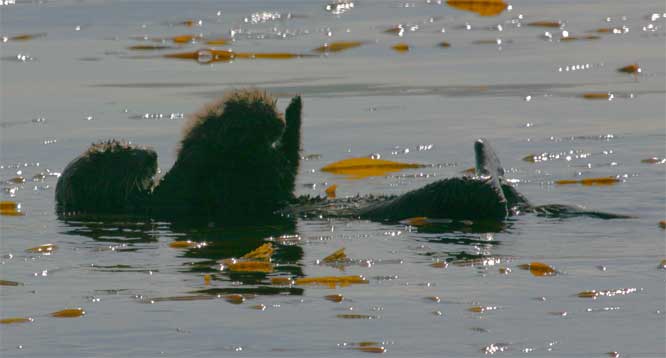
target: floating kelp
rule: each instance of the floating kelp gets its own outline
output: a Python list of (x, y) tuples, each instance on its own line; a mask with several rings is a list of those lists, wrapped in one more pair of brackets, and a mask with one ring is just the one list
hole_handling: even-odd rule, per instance
[(271, 284), (275, 285), (288, 286), (294, 284), (294, 280), (292, 278), (288, 277), (272, 277), (271, 280)]
[(437, 261), (430, 264), (430, 266), (434, 268), (446, 268), (448, 267), (448, 263), (445, 261)]
[(561, 42), (566, 42), (582, 40), (597, 40), (601, 39), (601, 37), (596, 35), (589, 35), (577, 36), (563, 35), (559, 38)]
[(336, 317), (344, 319), (359, 319), (368, 320), (376, 319), (380, 318), (378, 316), (359, 314), (337, 314)]
[(642, 158), (641, 163), (650, 164), (666, 164), (666, 158), (651, 157), (653, 158), (649, 158), (643, 159)]
[(250, 308), (261, 311), (265, 311), (267, 309), (266, 305), (262, 304), (258, 304), (250, 306)]
[(366, 284), (369, 282), (362, 276), (325, 276), (321, 277), (314, 277), (298, 278), (293, 281), (297, 285), (324, 285), (332, 288), (337, 285), (342, 286), (347, 286), (353, 284)]
[(271, 243), (267, 243), (260, 246), (256, 249), (248, 253), (241, 257), (241, 259), (251, 259), (263, 261), (270, 261), (272, 255), (274, 250)]
[(663, 229), (666, 229), (666, 220), (663, 220), (659, 222), (659, 227)]
[(324, 296), (325, 299), (330, 301), (338, 303), (343, 301), (344, 300), (344, 296), (340, 294), (331, 294), (333, 295), (328, 295)]
[(340, 248), (342, 249), (337, 250), (331, 254), (322, 259), (322, 262), (327, 263), (345, 262), (349, 260), (345, 253), (345, 248)]
[(470, 11), (476, 13), (481, 16), (495, 16), (500, 14), (506, 9), (508, 5), (501, 0), (447, 0), (447, 4), (452, 7), (461, 10)]
[(366, 157), (359, 158), (351, 158), (332, 163), (320, 169), (323, 170), (321, 171), (347, 176), (351, 179), (361, 179), (373, 176), (380, 176), (405, 169), (420, 168), (425, 166), (421, 164), (409, 163), (403, 163), (379, 159), (374, 159)]
[(13, 281), (4, 280), (0, 280), (0, 286), (18, 286), (23, 285), (22, 283)]
[(395, 45), (394, 45), (391, 47), (393, 50), (397, 52), (404, 53), (408, 52), (410, 49), (409, 45), (405, 43), (399, 43)]
[(212, 276), (209, 274), (205, 274), (203, 277), (204, 284), (205, 286), (209, 286), (211, 284)]
[(581, 95), (582, 98), (590, 100), (612, 100), (614, 97), (612, 93), (608, 92), (591, 92), (589, 93), (585, 93)]
[(325, 189), (325, 193), (327, 198), (330, 199), (335, 199), (336, 197), (336, 193), (337, 185), (333, 184)]
[(367, 353), (386, 353), (387, 351), (385, 347), (381, 346), (363, 346), (359, 347), (357, 347), (354, 349)]
[(472, 306), (467, 309), (468, 311), (476, 313), (484, 313), (490, 311), (496, 310), (499, 308), (496, 306)]
[(74, 309), (66, 309), (54, 312), (50, 314), (52, 317), (63, 318), (71, 318), (80, 317), (86, 314), (86, 312), (81, 308), (76, 308)]
[(563, 24), (559, 21), (534, 21), (536, 22), (532, 22), (525, 24), (528, 26), (537, 27), (556, 28), (560, 28)]
[(222, 297), (228, 302), (234, 304), (241, 304), (246, 301), (246, 297), (245, 295), (237, 294), (232, 294)]
[(129, 50), (142, 51), (155, 51), (173, 49), (177, 47), (162, 45), (136, 45), (128, 47)]
[(451, 46), (449, 42), (443, 41), (439, 43), (438, 42), (438, 46), (443, 48), (447, 48)]
[(604, 186), (613, 185), (620, 182), (619, 178), (613, 177), (601, 177), (597, 178), (587, 178), (579, 180), (558, 180), (554, 183), (558, 185), (562, 185), (579, 184), (589, 186)]
[(236, 59), (266, 59), (283, 60), (314, 56), (315, 55), (310, 55), (290, 53), (236, 53), (230, 50), (203, 49), (193, 52), (176, 53), (163, 55), (166, 58), (192, 60), (194, 60), (202, 64), (208, 64), (218, 62), (230, 62)]
[(226, 269), (232, 272), (243, 272), (266, 273), (271, 273), (273, 270), (273, 266), (270, 262), (264, 261), (226, 261), (221, 265), (221, 269)]
[(22, 216), (25, 214), (21, 212), (21, 208), (20, 204), (12, 201), (0, 201), (0, 215), (5, 216)]
[(15, 41), (26, 41), (33, 40), (37, 38), (45, 37), (48, 34), (44, 33), (37, 33), (33, 34), (22, 34), (9, 37), (2, 36), (2, 42)]
[(525, 270), (529, 270), (531, 274), (538, 277), (545, 276), (551, 276), (557, 274), (557, 271), (548, 265), (540, 262), (530, 262), (532, 263), (518, 265), (519, 268)]
[(642, 72), (642, 70), (638, 64), (632, 64), (620, 68), (619, 67), (617, 71), (620, 72), (632, 74), (636, 74)]
[(359, 47), (364, 44), (364, 42), (356, 41), (340, 41), (336, 42), (326, 43), (323, 46), (313, 49), (314, 52), (324, 53), (335, 52), (339, 52), (350, 49), (354, 48)]
[(179, 35), (169, 38), (173, 43), (181, 44), (194, 43), (195, 43), (203, 39), (203, 35)]
[(207, 246), (207, 242), (196, 242), (189, 240), (185, 240), (181, 241), (174, 241), (170, 243), (169, 242), (169, 247), (176, 249), (197, 248), (201, 248)]
[(229, 44), (232, 40), (227, 38), (217, 38), (213, 39), (205, 40), (204, 42), (209, 45), (216, 45), (218, 46), (225, 45)]
[(31, 248), (25, 250), (26, 252), (31, 253), (38, 253), (46, 255), (49, 255), (54, 252), (58, 249), (57, 245), (52, 244), (48, 243), (50, 244), (46, 244)]
[(30, 317), (14, 317), (10, 318), (0, 319), (0, 324), (12, 324), (25, 323), (29, 323), (34, 321), (34, 319)]

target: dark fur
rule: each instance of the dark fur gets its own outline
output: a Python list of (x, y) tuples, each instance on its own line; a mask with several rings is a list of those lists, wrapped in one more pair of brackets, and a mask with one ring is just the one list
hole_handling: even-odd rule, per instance
[(142, 210), (146, 204), (153, 186), (153, 178), (157, 169), (157, 154), (151, 149), (131, 145), (125, 142), (112, 140), (93, 144), (88, 150), (68, 164), (60, 176), (56, 185), (56, 202), (58, 212), (63, 213), (79, 212), (84, 213), (115, 213), (120, 214), (137, 212)]
[(160, 182), (154, 192), (152, 206), (154, 214), (163, 217), (176, 217), (184, 215), (204, 216), (220, 222), (245, 222), (261, 220), (287, 204), (292, 199), (300, 155), (301, 98), (296, 96), (287, 107), (287, 121), (277, 112), (274, 99), (264, 92), (253, 90), (242, 90), (231, 93), (221, 100), (207, 107), (192, 118), (185, 132), (175, 164)]

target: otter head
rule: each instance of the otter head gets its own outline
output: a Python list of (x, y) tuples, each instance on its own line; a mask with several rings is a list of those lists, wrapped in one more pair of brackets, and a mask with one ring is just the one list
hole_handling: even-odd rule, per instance
[(188, 142), (207, 143), (210, 148), (221, 149), (234, 149), (245, 148), (249, 150), (271, 148), (282, 136), (286, 126), (284, 118), (277, 112), (275, 99), (263, 91), (248, 89), (232, 91), (218, 101), (207, 106), (201, 111), (194, 115), (186, 127), (182, 144), (181, 150), (188, 146)]

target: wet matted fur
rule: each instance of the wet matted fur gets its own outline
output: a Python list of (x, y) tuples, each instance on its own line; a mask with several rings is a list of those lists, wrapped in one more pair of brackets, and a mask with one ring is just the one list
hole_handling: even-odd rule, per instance
[(84, 153), (68, 164), (57, 181), (56, 188), (56, 204), (58, 213), (115, 213), (122, 214), (140, 211), (146, 205), (153, 186), (153, 178), (157, 169), (157, 154), (151, 149), (143, 147), (134, 146), (127, 142), (112, 140), (92, 144)]
[(265, 92), (256, 90), (239, 90), (230, 93), (221, 100), (210, 104), (190, 119), (185, 129), (175, 164), (159, 183), (153, 195), (152, 210), (159, 216), (176, 217), (184, 215), (197, 215), (209, 217), (219, 222), (242, 222), (253, 221), (272, 215), (274, 211), (286, 205), (293, 197), (294, 185), (300, 157), (301, 98), (293, 98), (286, 111), (286, 119), (276, 110), (276, 100)]

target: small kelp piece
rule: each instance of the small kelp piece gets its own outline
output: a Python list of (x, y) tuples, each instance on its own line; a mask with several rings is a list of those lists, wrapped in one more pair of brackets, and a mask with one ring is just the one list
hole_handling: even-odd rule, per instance
[(340, 175), (344, 175), (352, 179), (361, 179), (374, 176), (380, 176), (405, 169), (420, 168), (425, 166), (421, 164), (409, 163), (403, 163), (379, 159), (376, 159), (365, 157), (359, 158), (351, 158), (332, 163), (320, 169), (323, 171)]
[(58, 246), (50, 243), (31, 248), (27, 249), (26, 248), (26, 252), (31, 253), (39, 253), (45, 255), (49, 255), (56, 251), (58, 248)]
[(298, 278), (293, 281), (297, 285), (322, 285), (330, 287), (335, 287), (336, 285), (343, 286), (347, 286), (353, 284), (366, 284), (369, 282), (362, 276), (325, 276), (321, 277), (312, 277)]
[(283, 60), (314, 56), (315, 55), (310, 55), (291, 53), (238, 53), (228, 50), (201, 49), (197, 51), (190, 52), (167, 54), (162, 57), (166, 58), (192, 60), (194, 60), (202, 64), (208, 64), (218, 62), (229, 62), (238, 59), (266, 59)]
[(642, 71), (641, 67), (637, 64), (632, 64), (617, 69), (618, 72), (633, 74), (636, 74), (642, 72)]
[(589, 298), (596, 299), (602, 296), (609, 297), (626, 295), (636, 293), (639, 291), (637, 288), (624, 288), (620, 289), (598, 290), (591, 290), (579, 292), (576, 296), (582, 298)]
[(556, 28), (560, 28), (563, 24), (559, 21), (534, 21), (536, 22), (531, 22), (526, 24), (527, 26), (538, 27)]
[(199, 41), (204, 37), (200, 35), (179, 35), (177, 36), (171, 37), (170, 40), (175, 43), (180, 44), (195, 43)]
[(73, 318), (80, 317), (86, 314), (86, 312), (81, 308), (76, 308), (74, 309), (66, 309), (58, 311), (51, 313), (52, 318), (53, 317), (62, 318)]
[(342, 249), (337, 250), (331, 254), (322, 259), (323, 264), (324, 263), (329, 263), (344, 262), (348, 260), (348, 258), (345, 253), (345, 248), (340, 248)]
[(557, 271), (550, 266), (546, 264), (539, 262), (532, 262), (528, 264), (522, 264), (518, 266), (520, 268), (524, 270), (529, 270), (531, 274), (538, 277), (547, 276), (552, 276), (557, 274)]
[(449, 42), (443, 41), (439, 43), (438, 42), (438, 46), (443, 48), (447, 48), (451, 46), (451, 44)]
[(400, 43), (393, 45), (391, 48), (395, 51), (401, 53), (405, 53), (409, 51), (410, 49), (409, 45), (405, 43)]
[(18, 282), (5, 280), (0, 280), (0, 286), (18, 286), (23, 284)]
[(213, 38), (215, 39), (211, 39), (205, 40), (205, 43), (208, 45), (218, 46), (225, 45), (229, 44), (232, 40), (231, 40), (227, 38)]
[(344, 319), (361, 319), (365, 320), (378, 319), (379, 317), (377, 316), (361, 314), (337, 314), (336, 317)]
[(0, 319), (0, 324), (12, 324), (25, 323), (29, 323), (34, 321), (34, 319), (30, 317), (12, 317), (10, 318)]
[(225, 295), (224, 298), (227, 302), (234, 304), (241, 304), (245, 302), (246, 298), (244, 295), (238, 294), (228, 294), (230, 295)]
[(620, 182), (619, 178), (613, 177), (600, 177), (596, 178), (587, 178), (579, 180), (559, 180), (554, 183), (558, 185), (562, 185), (579, 184), (589, 186), (604, 186), (613, 185)]
[(18, 203), (11, 201), (0, 201), (0, 215), (5, 216), (22, 216), (25, 214), (21, 212), (21, 205)]
[(481, 16), (495, 16), (500, 14), (506, 9), (508, 5), (504, 1), (500, 0), (448, 0), (447, 3), (450, 6), (459, 10), (470, 11), (476, 13)]
[(290, 277), (272, 277), (271, 280), (271, 284), (275, 285), (284, 286), (288, 286), (294, 284), (294, 280)]
[(651, 158), (642, 159), (641, 162), (641, 163), (650, 164), (666, 164), (666, 158), (651, 157)]
[(266, 261), (270, 261), (272, 255), (274, 250), (271, 243), (267, 243), (260, 246), (256, 249), (248, 253), (241, 257), (241, 259), (255, 260)]
[(169, 247), (176, 249), (198, 248), (201, 248), (207, 246), (207, 242), (196, 242), (189, 240), (185, 240), (181, 241), (174, 241), (170, 243), (169, 242)]
[(2, 37), (2, 42), (13, 41), (26, 41), (33, 40), (37, 38), (45, 37), (48, 34), (44, 33), (37, 33), (33, 34), (22, 34), (9, 37)]
[(313, 49), (313, 52), (324, 53), (335, 52), (339, 52), (354, 48), (359, 47), (364, 44), (364, 42), (356, 41), (338, 41), (336, 42), (327, 43), (317, 48)]
[(469, 307), (468, 310), (469, 312), (480, 313), (484, 313), (490, 311), (496, 310), (499, 308), (495, 306), (471, 306), (473, 307)]
[(231, 261), (225, 260), (222, 265), (222, 269), (226, 269), (232, 272), (239, 272), (262, 273), (271, 273), (273, 270), (273, 266), (270, 262), (266, 261), (237, 261), (235, 260)]
[(666, 220), (661, 220), (658, 225), (659, 225), (660, 228), (665, 229), (666, 229)]
[(336, 193), (337, 185), (333, 184), (325, 189), (325, 193), (327, 198), (330, 199), (335, 199), (336, 197)]
[(329, 301), (339, 303), (343, 301), (344, 300), (344, 296), (340, 294), (331, 294), (333, 295), (328, 295), (324, 296), (325, 299)]

